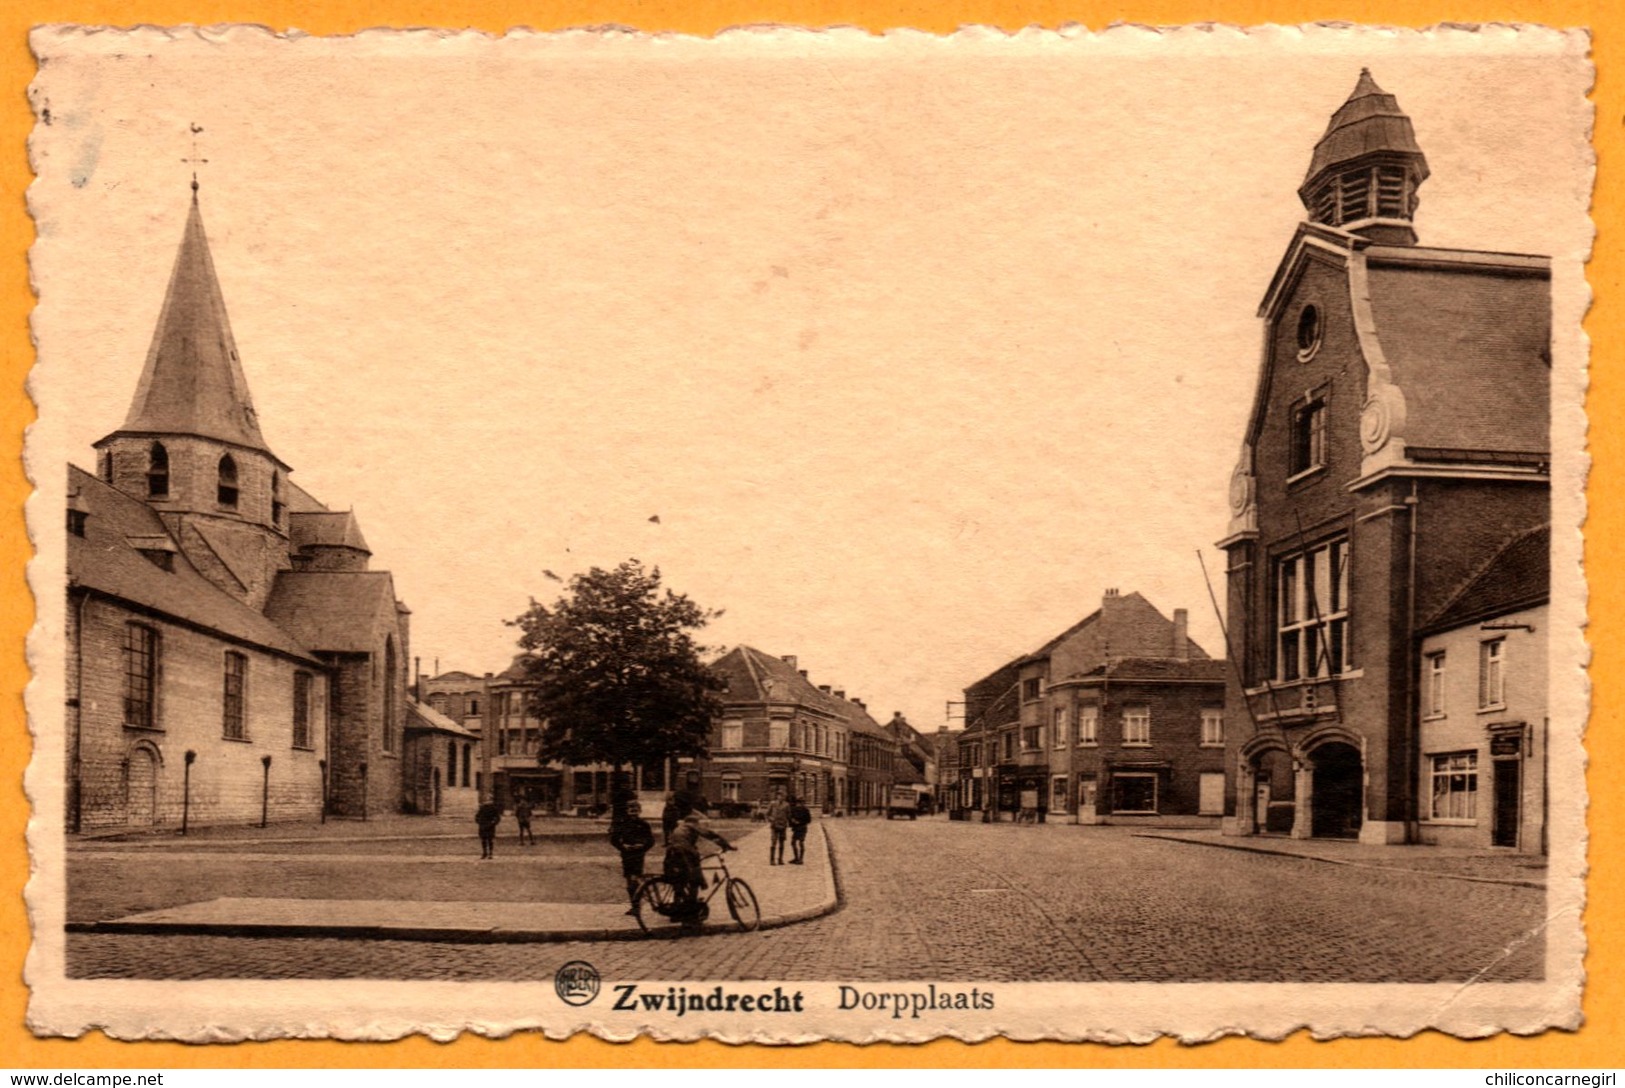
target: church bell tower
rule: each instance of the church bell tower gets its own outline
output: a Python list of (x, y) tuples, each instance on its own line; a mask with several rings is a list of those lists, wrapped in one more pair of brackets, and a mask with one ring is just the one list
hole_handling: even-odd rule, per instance
[(115, 487), (157, 511), (189, 560), (216, 585), (257, 609), (262, 608), (277, 571), (288, 567), (288, 466), (275, 456), (262, 435), (231, 329), (204, 228), (194, 180), (190, 211), (146, 361), (124, 425), (97, 443), (99, 475)]

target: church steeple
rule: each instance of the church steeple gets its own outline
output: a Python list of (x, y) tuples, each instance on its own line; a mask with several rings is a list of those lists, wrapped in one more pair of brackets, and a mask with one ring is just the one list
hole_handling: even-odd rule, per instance
[(1417, 204), (1417, 188), (1429, 175), (1429, 167), (1416, 139), (1410, 118), (1399, 108), (1396, 98), (1380, 89), (1367, 69), (1363, 69), (1353, 93), (1335, 113), (1315, 149), (1300, 196), (1313, 222), (1335, 226), (1388, 243), (1415, 244), (1416, 236), (1412, 222)]
[(224, 304), (194, 187), (187, 221), (142, 373), (123, 426), (98, 442), (100, 475), (115, 487), (155, 509), (192, 565), (219, 587), (256, 608), (262, 607), (277, 572), (288, 567), (288, 467), (271, 452), (261, 433)]
[(190, 211), (146, 362), (122, 431), (154, 435), (171, 434), (210, 438), (270, 454), (260, 430), (236, 347), (202, 221), (195, 182)]

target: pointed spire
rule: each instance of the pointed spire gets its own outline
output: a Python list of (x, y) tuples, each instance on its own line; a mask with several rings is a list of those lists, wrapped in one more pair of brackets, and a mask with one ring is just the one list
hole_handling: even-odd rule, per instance
[(259, 429), (205, 234), (195, 180), (189, 214), (145, 365), (122, 432), (195, 435), (232, 443), (271, 454)]

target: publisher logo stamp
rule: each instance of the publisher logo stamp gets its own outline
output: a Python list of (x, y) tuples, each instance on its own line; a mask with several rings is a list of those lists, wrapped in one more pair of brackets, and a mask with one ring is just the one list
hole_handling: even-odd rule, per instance
[(558, 995), (566, 1004), (579, 1007), (589, 1004), (595, 999), (601, 989), (601, 978), (596, 968), (584, 961), (570, 961), (559, 968), (555, 975), (555, 989)]

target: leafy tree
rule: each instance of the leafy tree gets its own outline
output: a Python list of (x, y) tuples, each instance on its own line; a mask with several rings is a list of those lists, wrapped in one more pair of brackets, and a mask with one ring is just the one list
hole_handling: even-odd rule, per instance
[(598, 568), (573, 576), (559, 600), (550, 607), (532, 600), (528, 611), (509, 623), (521, 629), (520, 647), (530, 653), (526, 663), (528, 678), (535, 686), (529, 699), (532, 712), (544, 722), (539, 755), (543, 763), (554, 760), (567, 764), (608, 763), (617, 768), (648, 765), (675, 756), (705, 756), (712, 721), (720, 714), (722, 681), (699, 660), (704, 648), (693, 637), (714, 615), (684, 596), (662, 588), (660, 572), (631, 559), (608, 571)]

